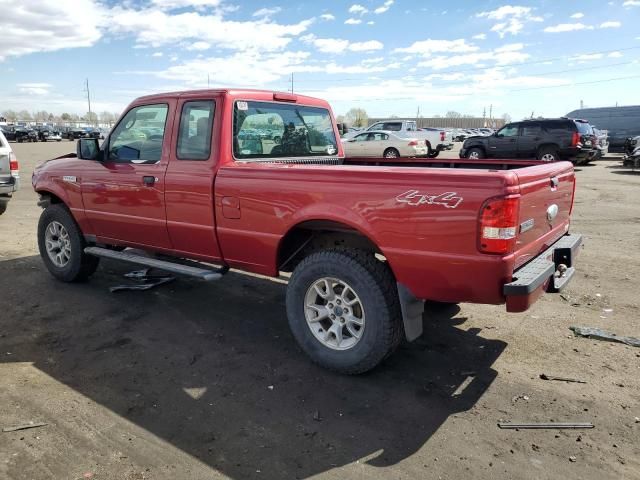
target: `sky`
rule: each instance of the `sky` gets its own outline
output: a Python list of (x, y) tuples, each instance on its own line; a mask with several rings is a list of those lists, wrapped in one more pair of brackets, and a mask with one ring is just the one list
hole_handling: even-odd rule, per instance
[(327, 99), (338, 116), (353, 107), (364, 108), (369, 116), (422, 116), (445, 115), (449, 110), (475, 116), (508, 114), (515, 120), (533, 115), (559, 116), (579, 107), (640, 104), (640, 0), (592, 1), (474, 1), (452, 0), (445, 2), (406, 0), (311, 1), (289, 2), (273, 0), (127, 0), (119, 2), (106, 0), (0, 0), (2, 42), (0, 48), (0, 112), (8, 109), (83, 114), (87, 111), (85, 79), (89, 81), (93, 111), (121, 112), (135, 97), (156, 92), (223, 87), (244, 87), (289, 91), (304, 94)]

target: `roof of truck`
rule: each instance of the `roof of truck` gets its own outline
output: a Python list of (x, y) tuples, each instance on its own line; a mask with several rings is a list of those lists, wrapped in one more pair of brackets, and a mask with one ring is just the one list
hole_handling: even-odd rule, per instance
[[(140, 101), (159, 100), (168, 98), (189, 97), (197, 97), (201, 98), (203, 94), (220, 95), (220, 94), (227, 95), (240, 99), (244, 98), (249, 99), (267, 101), (267, 100), (286, 101), (286, 98), (291, 98), (292, 95), (296, 97), (296, 103), (303, 103), (311, 105), (327, 106), (328, 102), (318, 98), (306, 96), (295, 93), (269, 90), (231, 88), (221, 88), (219, 89), (205, 89), (178, 91), (153, 94), (139, 97), (131, 103), (139, 103)], [(276, 95), (283, 97), (281, 99), (275, 98)]]

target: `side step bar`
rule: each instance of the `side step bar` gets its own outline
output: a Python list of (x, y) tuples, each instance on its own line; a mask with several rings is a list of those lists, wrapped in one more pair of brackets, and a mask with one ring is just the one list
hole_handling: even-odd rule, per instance
[(224, 275), (219, 271), (185, 265), (135, 254), (124, 251), (121, 252), (99, 247), (91, 246), (84, 249), (85, 253), (90, 255), (133, 263), (174, 273), (198, 278), (202, 280), (209, 281), (219, 280)]

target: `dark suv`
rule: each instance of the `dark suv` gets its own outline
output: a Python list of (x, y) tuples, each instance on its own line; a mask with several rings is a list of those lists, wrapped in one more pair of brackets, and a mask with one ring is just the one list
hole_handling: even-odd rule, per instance
[(591, 126), (587, 121), (567, 118), (555, 119), (533, 119), (508, 124), (490, 136), (475, 136), (466, 139), (459, 153), (460, 158), (480, 159), (485, 158), (510, 158), (537, 159), (546, 161), (569, 160), (576, 164), (586, 163), (595, 157), (597, 152), (595, 135)]

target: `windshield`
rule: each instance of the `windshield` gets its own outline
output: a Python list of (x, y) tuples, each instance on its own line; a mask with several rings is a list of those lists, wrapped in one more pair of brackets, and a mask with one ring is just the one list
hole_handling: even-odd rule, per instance
[(236, 159), (300, 157), (334, 155), (338, 152), (332, 119), (328, 110), (323, 108), (271, 102), (236, 101), (234, 109), (233, 150)]

